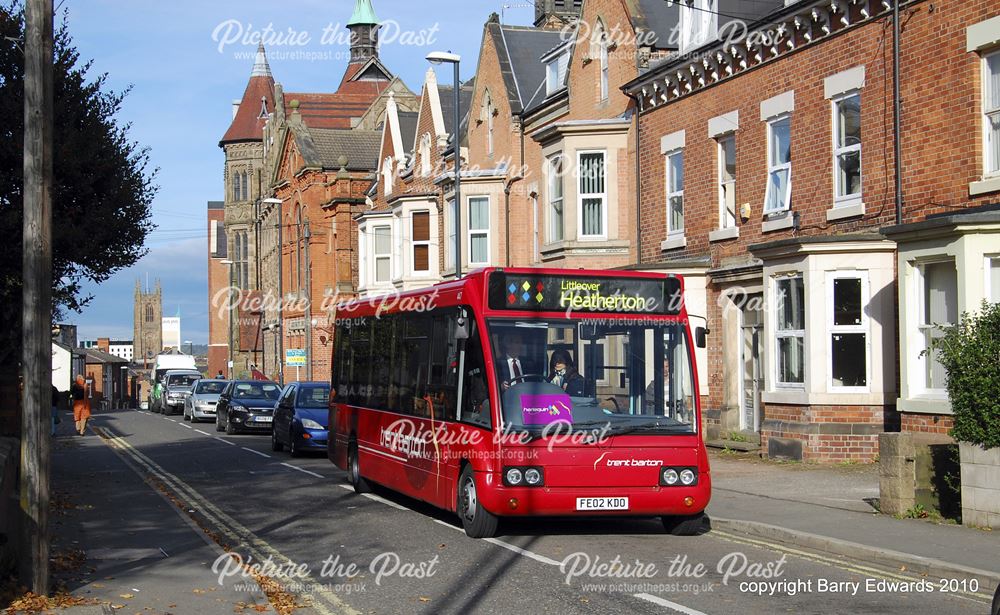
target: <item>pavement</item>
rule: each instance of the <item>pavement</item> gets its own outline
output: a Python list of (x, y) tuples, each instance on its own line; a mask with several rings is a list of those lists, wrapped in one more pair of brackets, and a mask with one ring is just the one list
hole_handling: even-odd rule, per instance
[[(226, 545), (246, 559), (306, 562), (316, 571), (333, 554), (340, 569), (356, 563), (362, 572), (356, 578), (305, 578), (316, 589), (297, 593), (291, 602), (311, 605), (295, 612), (340, 613), (541, 612), (718, 613), (822, 612), (827, 613), (985, 613), (1000, 576), (1000, 534), (881, 515), (870, 504), (878, 494), (876, 466), (815, 466), (713, 454), (712, 533), (693, 539), (665, 536), (655, 520), (521, 520), (505, 522), (496, 540), (468, 540), (450, 514), (384, 490), (360, 498), (343, 484), (343, 474), (321, 456), (296, 459), (270, 451), (268, 437), (218, 435), (211, 424), (187, 425), (180, 418), (133, 411), (114, 411), (95, 416), (88, 436), (72, 436), (72, 421), (63, 420), (53, 450), (53, 550), (60, 569), (55, 578), (72, 594), (94, 602), (60, 611), (78, 615), (114, 613), (212, 613), (271, 612), (288, 601), (280, 596), (270, 603), (255, 580), (236, 575), (218, 581), (212, 566)], [(722, 575), (722, 566), (737, 553), (751, 563), (789, 560), (781, 578), (847, 584), (871, 580), (955, 580), (959, 590), (924, 594), (906, 591), (778, 590), (776, 596), (756, 595)], [(655, 562), (658, 584), (642, 589), (588, 586), (585, 582), (610, 580), (590, 573), (570, 582), (565, 560), (581, 553), (595, 561)], [(416, 572), (423, 563), (425, 576), (396, 574), (380, 581), (368, 571), (389, 554), (397, 555)], [(700, 561), (710, 570), (703, 578), (682, 578)], [(702, 583), (672, 584), (679, 579)]]
[(225, 608), (228, 612), (268, 604), (266, 595), (252, 579), (237, 591), (235, 578), (220, 586), (210, 568), (224, 551), (156, 486), (147, 482), (91, 429), (86, 436), (75, 435), (72, 414), (65, 415), (53, 443), (52, 476), (52, 572), (55, 585), (90, 603), (76, 606), (66, 610), (84, 615), (112, 612), (135, 613), (209, 613)]
[(963, 576), (976, 578), (986, 587), (995, 588), (1000, 582), (1000, 533), (921, 519), (899, 519), (878, 513), (876, 507), (879, 494), (878, 468), (876, 464), (828, 466), (797, 463), (780, 463), (762, 460), (753, 455), (732, 456), (713, 452), (711, 463), (713, 474), (713, 497), (709, 510), (715, 526), (897, 568), (904, 568), (933, 577)]

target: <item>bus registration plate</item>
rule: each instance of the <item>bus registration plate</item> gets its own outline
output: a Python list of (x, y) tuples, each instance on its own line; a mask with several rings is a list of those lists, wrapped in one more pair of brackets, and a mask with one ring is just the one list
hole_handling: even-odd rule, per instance
[(579, 497), (576, 501), (576, 508), (579, 511), (594, 510), (628, 510), (629, 506), (629, 498), (625, 497)]

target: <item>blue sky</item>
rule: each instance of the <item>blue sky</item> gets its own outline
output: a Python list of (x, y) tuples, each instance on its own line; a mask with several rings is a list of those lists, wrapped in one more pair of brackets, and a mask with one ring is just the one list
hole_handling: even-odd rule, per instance
[[(66, 321), (78, 323), (80, 339), (132, 338), (132, 299), (136, 280), (161, 279), (164, 295), (164, 315), (182, 314), (182, 337), (197, 344), (207, 342), (207, 246), (206, 201), (222, 199), (223, 157), (217, 143), (231, 121), (231, 101), (242, 96), (253, 62), (245, 56), (257, 49), (252, 37), (268, 28), (284, 37), (267, 48), (274, 78), (290, 91), (334, 92), (344, 71), (346, 44), (323, 44), (324, 30), (341, 33), (353, 10), (354, 0), (286, 0), (282, 3), (177, 0), (173, 2), (146, 0), (60, 0), (55, 4), (68, 13), (70, 31), (82, 60), (93, 59), (92, 75), (108, 72), (110, 88), (135, 87), (125, 101), (119, 121), (132, 123), (131, 137), (151, 149), (153, 166), (160, 168), (160, 191), (152, 207), (156, 229), (146, 242), (150, 253), (135, 266), (121, 272), (102, 285), (85, 287), (95, 298), (82, 314), (70, 314)], [(533, 17), (532, 3), (521, 1), (372, 0), (387, 35), (399, 34), (380, 51), (383, 62), (418, 94), (427, 66), (424, 56), (431, 50), (450, 50), (463, 56), (462, 78), (473, 76), (484, 23), (491, 12), (504, 12), (504, 23), (527, 24)], [(302, 51), (332, 56), (315, 60), (281, 58), (281, 53)], [(440, 76), (445, 84), (451, 79), (449, 70)], [(406, 42), (403, 33), (413, 33)]]

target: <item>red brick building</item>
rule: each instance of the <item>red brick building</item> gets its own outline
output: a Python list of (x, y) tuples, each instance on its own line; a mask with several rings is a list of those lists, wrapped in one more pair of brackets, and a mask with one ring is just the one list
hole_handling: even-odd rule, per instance
[(209, 375), (214, 376), (221, 371), (224, 375), (228, 373), (227, 363), (229, 358), (229, 310), (221, 309), (213, 300), (221, 291), (224, 295), (229, 284), (229, 268), (221, 262), (228, 258), (228, 246), (225, 229), (225, 209), (223, 201), (211, 201), (207, 203), (208, 246), (207, 264), (208, 270), (208, 288), (209, 306), (208, 319), (209, 333), (207, 357)]
[[(1000, 3), (993, 1), (906, 2), (900, 6), (901, 194), (895, 190), (892, 0), (757, 2), (742, 31), (726, 17), (725, 3), (706, 17), (702, 0), (680, 8), (681, 53), (660, 62), (623, 88), (639, 102), (639, 267), (687, 273), (692, 294), (704, 287), (709, 327), (708, 387), (703, 398), (709, 438), (725, 438), (736, 431), (758, 436), (767, 455), (819, 461), (871, 461), (877, 453), (877, 433), (898, 428), (943, 431), (950, 425), (939, 365), (920, 353), (937, 328), (985, 298), (997, 299), (1000, 215), (975, 209), (1000, 201), (995, 150), (998, 138)], [(721, 43), (719, 39), (736, 30), (750, 35)]]

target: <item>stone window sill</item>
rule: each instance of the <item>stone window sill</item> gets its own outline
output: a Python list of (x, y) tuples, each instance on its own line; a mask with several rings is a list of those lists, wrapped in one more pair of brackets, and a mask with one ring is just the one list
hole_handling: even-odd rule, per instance
[(980, 181), (970, 183), (969, 188), (969, 192), (970, 196), (975, 196), (1000, 191), (1000, 175), (986, 178)]
[(738, 238), (739, 236), (739, 227), (734, 226), (726, 228), (714, 230), (709, 233), (709, 242), (715, 242)]
[(772, 232), (792, 228), (796, 226), (796, 216), (794, 212), (786, 211), (787, 212), (773, 214), (762, 222), (762, 233)]
[(847, 201), (826, 211), (826, 215), (827, 221), (835, 221), (864, 215), (865, 211), (865, 204), (860, 201)]
[(660, 244), (661, 251), (667, 251), (682, 248), (686, 246), (686, 238), (683, 234), (679, 234), (673, 237), (669, 237)]

